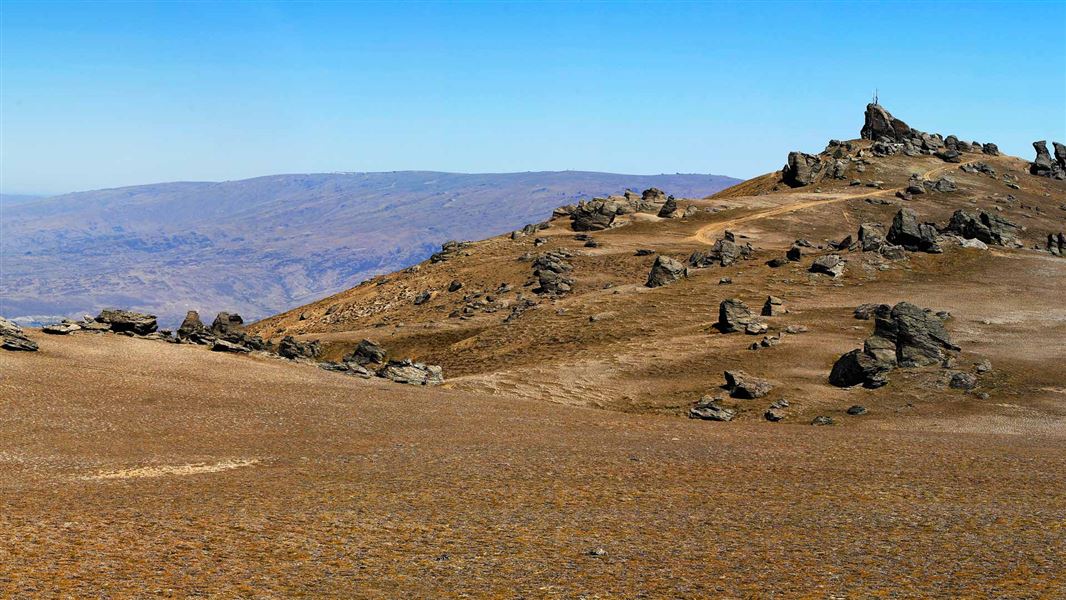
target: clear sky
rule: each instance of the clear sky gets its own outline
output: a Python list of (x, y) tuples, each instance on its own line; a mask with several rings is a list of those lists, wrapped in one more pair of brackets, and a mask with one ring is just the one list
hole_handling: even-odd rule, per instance
[(829, 138), (857, 138), (864, 106), (877, 87), (885, 107), (917, 128), (997, 143), (1007, 152), (1030, 158), (1033, 139), (1066, 140), (1066, 0), (1039, 2), (968, 2), (516, 3), (21, 2), (1, 0), (0, 22), (0, 192), (51, 193), (173, 180), (226, 180), (276, 173), (421, 169), (473, 172), (575, 169), (636, 173), (701, 172), (747, 177), (781, 167), (789, 150), (819, 151)]

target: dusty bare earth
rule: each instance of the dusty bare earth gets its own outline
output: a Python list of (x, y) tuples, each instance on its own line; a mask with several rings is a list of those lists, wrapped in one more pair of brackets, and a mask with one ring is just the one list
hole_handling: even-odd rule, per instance
[[(700, 210), (684, 219), (629, 214), (615, 228), (590, 234), (600, 245), (587, 248), (563, 218), (533, 236), (477, 241), (446, 262), (424, 263), (253, 325), (251, 330), (277, 341), (283, 334), (323, 341), (328, 359), (341, 358), (362, 338), (373, 338), (395, 355), (441, 364), (448, 381), (433, 389), (355, 378), (275, 358), (213, 354), (204, 348), (102, 334), (47, 336), (33, 331), (40, 353), (0, 353), (0, 597), (710, 598), (925, 598), (934, 597), (1063, 598), (1066, 564), (1066, 260), (1036, 248), (1049, 232), (1066, 231), (1066, 185), (1029, 175), (1023, 159), (966, 155), (996, 168), (997, 177), (966, 173), (931, 156), (876, 158), (862, 173), (800, 189), (783, 188), (772, 173), (706, 199), (681, 201)], [(961, 351), (952, 366), (897, 369), (879, 390), (832, 388), (826, 378), (836, 357), (862, 344), (873, 324), (851, 317), (859, 303), (904, 301), (951, 314), (945, 325)], [(943, 254), (910, 253), (900, 262), (846, 249), (847, 271), (837, 280), (807, 272), (811, 262), (864, 221), (886, 224), (903, 205), (942, 225), (956, 208), (992, 211), (1021, 225), (1021, 247), (946, 248)], [(713, 243), (728, 229), (757, 249), (752, 260), (702, 270), (663, 288), (642, 286), (655, 256), (635, 256), (637, 248), (680, 259)], [(784, 298), (787, 313), (766, 319), (772, 336), (802, 326), (772, 348), (748, 349), (758, 337), (713, 330), (720, 300), (737, 297), (757, 311), (770, 294)], [(735, 367), (771, 381), (775, 389), (763, 399), (723, 401), (739, 415), (729, 424), (684, 418), (700, 395), (721, 394), (722, 372)], [(574, 291), (559, 298), (538, 297), (530, 290), (530, 255), (557, 249), (572, 252)], [(911, 173), (955, 178), (959, 190), (896, 199)], [(948, 387), (949, 373), (991, 362), (970, 392)], [(776, 269), (766, 265), (801, 237), (815, 244), (801, 260)], [(781, 423), (762, 419), (769, 404), (784, 400)], [(505, 321), (522, 297), (537, 305)], [(810, 426), (814, 416), (831, 416), (834, 426)], [(870, 409), (864, 416), (845, 414), (853, 403)]]
[(862, 424), (837, 428), (751, 422), (714, 424), (666, 416), (633, 415), (526, 400), (367, 382), (284, 361), (215, 355), (204, 349), (120, 337), (87, 335), (44, 339), (40, 354), (0, 354), (2, 409), (0, 413), (0, 597), (471, 597), (532, 598), (623, 597), (1061, 597), (1062, 571), (1066, 564), (1066, 456), (1062, 436), (946, 432), (925, 428), (893, 432)]

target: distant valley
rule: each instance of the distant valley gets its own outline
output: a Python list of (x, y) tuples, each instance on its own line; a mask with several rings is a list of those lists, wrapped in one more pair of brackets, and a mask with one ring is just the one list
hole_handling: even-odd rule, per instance
[(405, 171), (397, 172), (276, 175), (238, 181), (164, 183), (76, 193), (45, 199), (6, 201), (0, 229), (0, 314), (28, 323), (115, 306), (137, 308), (158, 314), (163, 324), (174, 325), (187, 310), (238, 311), (247, 318), (263, 317), (350, 287), (371, 276), (400, 269), (423, 260), (448, 239), (480, 239), (547, 218), (553, 208), (582, 199), (656, 186), (677, 197), (702, 198), (740, 181), (719, 175), (686, 174), (645, 176), (573, 171), (478, 174)]

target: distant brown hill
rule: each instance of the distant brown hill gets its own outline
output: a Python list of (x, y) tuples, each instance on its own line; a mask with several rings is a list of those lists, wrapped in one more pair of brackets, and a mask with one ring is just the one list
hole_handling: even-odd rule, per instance
[(574, 171), (476, 174), (404, 171), (383, 173), (344, 173), (271, 176), (239, 181), (164, 183), (77, 193), (6, 207), (0, 229), (0, 265), (4, 273), (0, 313), (6, 316), (81, 314), (109, 306), (135, 307), (158, 314), (166, 324), (174, 324), (189, 309), (238, 311), (250, 318), (265, 316), (355, 285), (371, 275), (396, 270), (421, 261), (448, 239), (479, 239), (547, 218), (554, 207), (585, 198), (656, 186), (680, 197), (700, 197), (727, 187), (738, 180), (716, 175), (685, 174), (644, 176)]

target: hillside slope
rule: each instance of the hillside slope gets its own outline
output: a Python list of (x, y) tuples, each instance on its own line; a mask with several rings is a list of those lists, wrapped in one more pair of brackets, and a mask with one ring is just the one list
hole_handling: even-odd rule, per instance
[(176, 324), (188, 309), (239, 311), (249, 318), (263, 316), (351, 286), (374, 274), (392, 271), (420, 261), (447, 239), (478, 239), (546, 218), (553, 207), (583, 198), (657, 186), (681, 197), (707, 195), (737, 181), (712, 175), (671, 175), (639, 176), (570, 171), (487, 174), (413, 172), (282, 175), (219, 183), (179, 182), (76, 193), (6, 208), (0, 227), (0, 266), (4, 274), (0, 311), (4, 316), (81, 314), (109, 306), (137, 307), (158, 314), (166, 324)]
[[(759, 419), (780, 400), (789, 406), (778, 410), (786, 419), (808, 420), (820, 414), (843, 418), (845, 408), (859, 403), (899, 418), (885, 420), (885, 427), (902, 427), (908, 419), (970, 415), (950, 427), (1000, 430), (1025, 422), (1061, 429), (1066, 411), (1066, 384), (1056, 359), (1066, 355), (1066, 309), (1060, 296), (1066, 260), (1046, 250), (1047, 234), (1066, 231), (1066, 181), (1031, 174), (1029, 161), (970, 149), (948, 162), (931, 151), (904, 153), (901, 144), (860, 139), (831, 144), (823, 154), (790, 157), (810, 163), (818, 178), (802, 186), (781, 172), (760, 177), (707, 199), (680, 202), (679, 218), (659, 218), (656, 209), (619, 216), (610, 229), (576, 233), (570, 218), (559, 215), (547, 229), (518, 239), (502, 236), (475, 243), (438, 261), (374, 279), (361, 286), (252, 325), (252, 331), (276, 340), (286, 335), (323, 341), (328, 359), (340, 359), (365, 337), (396, 353), (443, 366), (452, 389), (625, 411), (685, 414), (701, 396), (724, 396), (722, 371), (737, 368), (771, 381), (773, 392), (757, 401), (722, 400), (743, 419)], [(832, 387), (826, 380), (838, 356), (863, 344), (875, 322), (853, 318), (853, 310), (861, 304), (903, 302), (951, 315), (944, 324), (962, 351), (940, 365), (893, 371), (891, 385), (874, 390)], [(1009, 243), (987, 245), (944, 232), (936, 252), (909, 251), (891, 244), (865, 252), (857, 240), (861, 223), (884, 237), (901, 209), (912, 211), (917, 223), (931, 222), (945, 230), (958, 210), (1012, 223)], [(736, 298), (747, 304), (769, 330), (761, 334), (723, 333), (716, 328), (721, 301)], [(540, 294), (535, 261), (549, 254), (565, 264), (569, 292)], [(662, 288), (644, 286), (658, 255), (687, 264), (690, 275)], [(725, 265), (698, 262), (699, 253), (713, 253), (729, 231), (740, 245), (751, 243), (753, 255)], [(994, 366), (971, 391), (950, 388), (948, 380), (988, 360)], [(844, 272), (838, 277), (812, 272), (815, 260), (839, 256)], [(773, 317), (758, 316), (769, 295), (784, 300)], [(783, 259), (796, 240), (808, 240), (797, 247), (799, 261)], [(838, 160), (843, 172), (827, 175)], [(839, 250), (832, 244), (851, 236)]]

